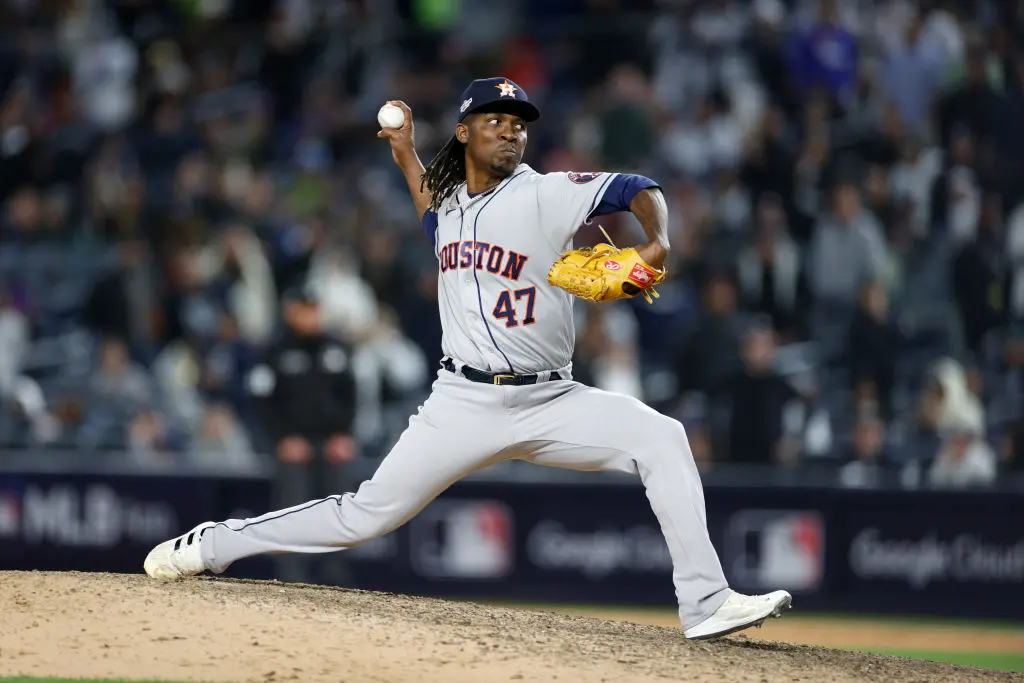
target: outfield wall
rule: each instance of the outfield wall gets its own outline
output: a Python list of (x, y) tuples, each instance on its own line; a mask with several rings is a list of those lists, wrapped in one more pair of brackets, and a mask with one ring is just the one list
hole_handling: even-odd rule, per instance
[[(1024, 494), (1005, 491), (953, 492), (841, 489), (817, 485), (777, 485), (706, 482), (708, 525), (732, 585), (747, 592), (787, 587), (803, 609), (934, 614), (1024, 620)], [(596, 477), (561, 481), (538, 477), (509, 481), (481, 476), (459, 483), (400, 530), (346, 554), (359, 588), (459, 597), (596, 603), (673, 604), (668, 551), (642, 490), (632, 479)], [(129, 572), (141, 571), (141, 560), (152, 545), (203, 520), (255, 515), (269, 508), (269, 480), (264, 476), (194, 475), (158, 476), (117, 472), (50, 472), (9, 466), (0, 470), (0, 568)], [(240, 562), (228, 572), (231, 577), (269, 578), (273, 572), (266, 558)]]

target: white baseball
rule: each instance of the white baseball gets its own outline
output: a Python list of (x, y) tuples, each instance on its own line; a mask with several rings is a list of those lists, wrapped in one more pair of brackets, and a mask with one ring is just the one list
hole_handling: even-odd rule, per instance
[(383, 128), (401, 128), (405, 121), (405, 115), (403, 110), (397, 106), (385, 102), (378, 112), (377, 118), (379, 125)]

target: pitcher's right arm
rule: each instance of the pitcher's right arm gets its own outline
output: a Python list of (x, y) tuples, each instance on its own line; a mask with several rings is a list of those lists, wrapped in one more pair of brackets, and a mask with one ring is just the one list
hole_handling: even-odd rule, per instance
[(402, 101), (393, 100), (388, 102), (400, 108), (405, 112), (405, 121), (401, 128), (384, 128), (378, 132), (377, 137), (389, 139), (394, 160), (402, 171), (404, 175), (419, 218), (422, 223), (424, 214), (431, 204), (432, 195), (428, 189), (421, 187), (421, 182), (425, 169), (419, 158), (415, 149), (414, 134), (414, 127), (411, 109)]

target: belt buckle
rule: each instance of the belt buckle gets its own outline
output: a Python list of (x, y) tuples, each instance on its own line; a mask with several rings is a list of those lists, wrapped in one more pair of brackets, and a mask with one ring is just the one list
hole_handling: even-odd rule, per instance
[(501, 385), (503, 384), (502, 380), (506, 378), (514, 380), (516, 376), (513, 374), (496, 374), (492, 376), (492, 381), (494, 385)]

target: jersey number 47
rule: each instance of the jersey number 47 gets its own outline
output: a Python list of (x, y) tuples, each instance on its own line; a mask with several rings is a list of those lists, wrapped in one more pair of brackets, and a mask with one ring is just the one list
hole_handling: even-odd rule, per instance
[(513, 304), (513, 298), (518, 305), (525, 298), (525, 316), (522, 320), (522, 325), (529, 325), (535, 323), (534, 308), (536, 296), (536, 288), (532, 286), (527, 288), (515, 290), (505, 290), (500, 293), (492, 313), (495, 318), (503, 320), (507, 329), (520, 325), (516, 308)]

